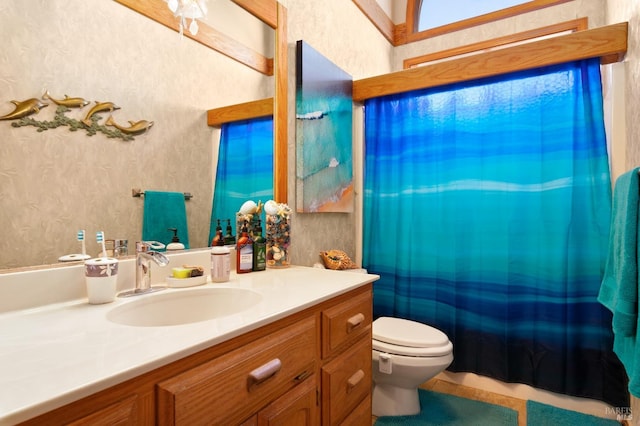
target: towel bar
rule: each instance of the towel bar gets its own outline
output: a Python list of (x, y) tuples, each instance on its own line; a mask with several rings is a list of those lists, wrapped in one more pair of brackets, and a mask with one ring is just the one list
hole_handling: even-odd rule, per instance
[[(138, 188), (134, 188), (133, 190), (132, 188), (132, 197), (136, 197), (140, 198), (144, 195), (144, 191)], [(185, 192), (183, 193), (185, 200), (190, 200), (193, 196), (192, 194), (188, 192)]]

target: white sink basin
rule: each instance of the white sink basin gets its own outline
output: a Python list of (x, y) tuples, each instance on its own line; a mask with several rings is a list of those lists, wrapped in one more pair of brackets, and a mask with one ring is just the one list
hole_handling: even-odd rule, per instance
[(235, 314), (248, 309), (260, 302), (263, 298), (260, 294), (250, 290), (237, 288), (202, 288), (187, 290), (168, 290), (158, 293), (136, 296), (138, 299), (114, 308), (107, 313), (107, 319), (118, 324), (145, 327), (181, 325), (213, 319)]

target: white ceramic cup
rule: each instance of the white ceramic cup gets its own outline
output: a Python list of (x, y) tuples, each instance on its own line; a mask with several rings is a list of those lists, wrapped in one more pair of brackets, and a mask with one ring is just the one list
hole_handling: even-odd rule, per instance
[(99, 258), (95, 258), (85, 261), (85, 277), (89, 304), (99, 304), (108, 303), (114, 301), (116, 295), (117, 289), (118, 260), (114, 258), (104, 257)]

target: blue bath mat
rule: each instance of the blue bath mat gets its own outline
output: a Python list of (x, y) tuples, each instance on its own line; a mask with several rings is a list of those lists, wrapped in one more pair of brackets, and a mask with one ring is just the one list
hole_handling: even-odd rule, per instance
[(421, 409), (421, 414), (410, 416), (384, 416), (377, 419), (375, 426), (409, 426), (413, 425), (454, 426), (518, 426), (518, 415), (517, 411), (501, 406), (436, 392), (419, 389), (419, 397)]
[(534, 401), (529, 400), (527, 403), (527, 425), (569, 425), (592, 426), (620, 426), (620, 423), (611, 419), (606, 419), (590, 415), (563, 409)]

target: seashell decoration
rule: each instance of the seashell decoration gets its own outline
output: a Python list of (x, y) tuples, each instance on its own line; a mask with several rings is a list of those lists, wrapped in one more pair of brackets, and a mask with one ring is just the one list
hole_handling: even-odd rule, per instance
[(241, 206), (239, 212), (245, 215), (252, 214), (258, 212), (258, 204), (251, 200), (248, 200)]
[(320, 252), (320, 256), (324, 264), (327, 269), (338, 270), (357, 269), (358, 267), (343, 250), (331, 249), (331, 250)]
[(279, 205), (273, 200), (268, 200), (264, 205), (264, 209), (265, 213), (271, 215), (275, 215), (278, 213), (279, 209)]
[(267, 268), (285, 268), (291, 265), (290, 250), (291, 224), (291, 210), (287, 204), (283, 203), (277, 203), (272, 200), (268, 200), (264, 205), (266, 217)]

